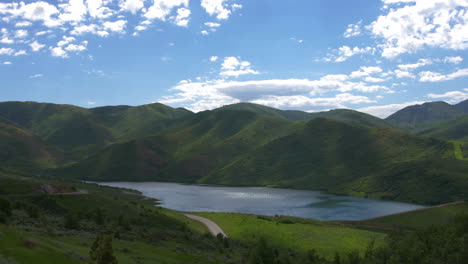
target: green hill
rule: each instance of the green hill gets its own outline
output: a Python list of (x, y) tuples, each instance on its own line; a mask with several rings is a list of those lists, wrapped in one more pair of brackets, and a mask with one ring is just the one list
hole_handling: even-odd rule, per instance
[(454, 120), (443, 123), (425, 131), (419, 133), (417, 134), (421, 135), (451, 140), (468, 141), (468, 115), (464, 115)]
[(65, 169), (64, 174), (80, 177), (85, 174), (89, 179), (110, 180), (154, 180), (194, 182), (212, 170), (229, 162), (241, 154), (252, 150), (275, 139), (289, 134), (302, 124), (296, 123), (284, 119), (261, 115), (245, 111), (227, 111), (207, 111), (179, 120), (177, 124), (170, 128), (166, 132), (156, 136), (134, 140), (120, 144), (116, 144), (80, 163)]
[(310, 113), (301, 111), (289, 110), (281, 110), (261, 105), (250, 103), (239, 103), (221, 107), (214, 111), (231, 110), (238, 110), (247, 111), (263, 115), (267, 115), (277, 117), (281, 117), (293, 121), (308, 121), (317, 118), (325, 118), (342, 122), (353, 125), (362, 125), (376, 127), (390, 128), (395, 126), (389, 122), (371, 115), (348, 109), (338, 109), (322, 112), (318, 112)]
[(355, 126), (320, 118), (304, 123), (266, 116), (243, 111), (208, 111), (197, 114), (158, 136), (146, 138), (112, 146), (82, 162), (66, 168), (59, 173), (92, 180), (149, 180), (211, 183), (233, 185), (253, 185), (287, 187), (303, 189), (318, 189), (336, 193), (423, 203), (438, 203), (460, 198), (465, 195), (468, 179), (465, 172), (468, 168), (468, 163), (455, 158), (452, 143), (414, 136), (395, 130)]
[(303, 129), (285, 137), (279, 138), (252, 152), (246, 154), (223, 167), (212, 172), (200, 181), (207, 183), (246, 185), (267, 185), (305, 189), (320, 189), (330, 192), (385, 199), (389, 199), (422, 203), (437, 203), (455, 200), (465, 196), (468, 185), (468, 178), (466, 174), (468, 163), (454, 159), (453, 144), (442, 141), (408, 135), (400, 131), (353, 126), (324, 119), (318, 119), (308, 122)]
[(174, 109), (161, 104), (153, 104), (134, 107), (128, 106), (112, 106), (87, 109), (69, 105), (29, 102), (2, 102), (0, 106), (0, 119), (27, 130), (41, 138), (49, 144), (62, 150), (72, 159), (80, 159), (95, 153), (111, 143), (137, 138), (154, 134), (164, 128), (170, 120), (192, 114), (184, 109)]
[(420, 132), (434, 127), (450, 120), (453, 120), (464, 115), (468, 114), (468, 100), (467, 100), (455, 105), (451, 105), (443, 101), (426, 103), (420, 105), (416, 105), (405, 107), (404, 109), (400, 110), (386, 118), (386, 120), (410, 131), (416, 132)]
[(0, 167), (5, 167), (16, 170), (34, 171), (43, 168), (48, 168), (56, 166), (61, 160), (61, 153), (55, 149), (49, 146), (42, 140), (38, 137), (33, 135), (29, 132), (17, 127), (8, 124), (0, 123)]

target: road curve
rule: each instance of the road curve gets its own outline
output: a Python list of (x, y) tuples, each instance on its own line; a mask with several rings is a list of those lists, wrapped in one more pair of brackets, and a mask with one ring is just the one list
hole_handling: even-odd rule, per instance
[(214, 222), (206, 218), (194, 215), (188, 214), (183, 214), (187, 217), (193, 220), (195, 220), (202, 223), (203, 224), (209, 229), (210, 233), (216, 236), (220, 233), (225, 237), (228, 238), (228, 237), (220, 227)]

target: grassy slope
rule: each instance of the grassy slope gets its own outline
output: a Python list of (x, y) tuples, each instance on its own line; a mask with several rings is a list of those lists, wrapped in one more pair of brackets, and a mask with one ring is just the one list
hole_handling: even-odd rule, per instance
[(169, 121), (192, 113), (184, 109), (174, 109), (161, 104), (152, 104), (135, 107), (125, 106), (113, 106), (87, 109), (74, 106), (31, 102), (2, 102), (0, 106), (0, 119), (26, 130), (40, 137), (49, 144), (62, 150), (66, 153), (68, 158), (77, 160), (95, 153), (111, 143), (151, 135), (158, 132), (167, 126)]
[(463, 214), (468, 214), (468, 206), (467, 202), (462, 204), (458, 204), (441, 207), (438, 207), (401, 214), (393, 215), (385, 217), (378, 218), (368, 221), (372, 223), (389, 224), (404, 227), (415, 228), (417, 229), (426, 228), (433, 225), (443, 225), (448, 223), (452, 221), (455, 216)]
[(430, 129), (417, 134), (421, 135), (451, 140), (468, 141), (468, 115), (464, 115), (454, 120), (447, 122), (445, 122)]
[(289, 217), (258, 217), (254, 215), (233, 213), (195, 213), (198, 215), (209, 218), (214, 221), (231, 237), (238, 240), (256, 241), (260, 237), (264, 237), (273, 247), (282, 248), (292, 248), (301, 251), (306, 251), (312, 248), (316, 249), (319, 254), (328, 258), (332, 258), (336, 252), (345, 254), (356, 248), (362, 253), (373, 239), (379, 245), (386, 235), (382, 233), (356, 229), (341, 224)]
[(42, 168), (48, 168), (56, 166), (61, 161), (62, 155), (59, 151), (47, 145), (43, 140), (27, 131), (17, 127), (3, 123), (0, 123), (0, 165), (6, 167), (17, 170), (22, 170), (33, 171)]
[[(90, 247), (96, 235), (102, 232), (112, 233), (120, 229), (121, 239), (114, 239), (113, 247), (119, 263), (227, 263), (226, 257), (230, 254), (233, 263), (239, 263), (240, 253), (236, 251), (246, 249), (237, 247), (220, 252), (218, 243), (209, 236), (204, 235), (207, 231), (200, 223), (186, 218), (181, 213), (153, 206), (152, 200), (144, 200), (141, 196), (123, 193), (121, 190), (59, 179), (31, 178), (25, 175), (21, 176), (4, 170), (0, 170), (0, 199), (9, 199), (12, 204), (22, 204), (22, 208), (31, 206), (36, 207), (39, 213), (39, 218), (31, 218), (21, 209), (15, 209), (6, 224), (0, 224), (0, 257), (7, 258), (11, 257), (21, 263), (89, 263), (88, 256)], [(79, 188), (88, 190), (90, 194), (71, 196), (57, 195), (49, 196), (41, 195), (36, 192), (43, 183)], [(79, 218), (80, 230), (68, 229), (64, 226), (63, 217), (67, 213)], [(98, 208), (103, 212), (105, 223), (98, 226), (94, 221), (93, 214)], [(119, 216), (124, 216), (124, 221), (128, 223), (128, 229), (117, 225)], [(37, 247), (32, 249), (25, 246), (26, 241), (32, 241)]]
[(213, 183), (243, 185), (272, 185), (305, 189), (322, 189), (333, 192), (422, 203), (439, 203), (454, 200), (465, 195), (468, 182), (466, 174), (468, 163), (454, 159), (452, 144), (441, 141), (411, 136), (395, 130), (375, 129), (348, 125), (323, 119), (318, 119), (308, 122), (304, 129), (293, 134), (273, 141), (261, 148), (244, 156), (204, 178), (204, 182)]
[(86, 176), (91, 179), (106, 180), (171, 180), (189, 182), (194, 182), (215, 168), (230, 161), (239, 155), (256, 148), (276, 138), (289, 134), (301, 124), (295, 123), (280, 118), (258, 115), (250, 112), (240, 111), (225, 111), (211, 112), (207, 111), (183, 120), (163, 134), (158, 136), (130, 141), (122, 144), (117, 144), (90, 158), (81, 163), (65, 169), (64, 173), (78, 177)]
[(413, 105), (400, 110), (386, 118), (385, 120), (397, 125), (406, 130), (416, 133), (422, 133), (436, 129), (440, 126), (442, 130), (448, 125), (447, 121), (451, 121), (468, 114), (468, 99), (455, 105), (451, 105), (443, 101), (426, 103), (419, 105)]
[(309, 113), (301, 111), (287, 110), (281, 110), (261, 105), (250, 103), (239, 103), (221, 107), (214, 111), (231, 110), (237, 110), (253, 112), (258, 114), (284, 118), (293, 121), (306, 121), (318, 118), (325, 118), (342, 122), (353, 125), (363, 125), (367, 126), (388, 128), (395, 127), (389, 122), (384, 120), (367, 114), (352, 110), (344, 109), (339, 109), (323, 112)]

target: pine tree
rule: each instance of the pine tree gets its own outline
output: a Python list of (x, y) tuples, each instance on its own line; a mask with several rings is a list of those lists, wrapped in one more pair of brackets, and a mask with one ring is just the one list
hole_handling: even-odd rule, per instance
[(99, 264), (118, 264), (117, 260), (113, 254), (112, 241), (112, 236), (108, 235), (98, 235), (93, 243), (91, 247), (90, 253), (90, 257), (93, 261), (94, 263)]

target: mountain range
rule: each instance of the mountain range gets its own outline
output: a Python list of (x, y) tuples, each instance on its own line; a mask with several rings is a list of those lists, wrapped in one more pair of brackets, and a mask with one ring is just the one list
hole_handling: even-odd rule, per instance
[(182, 108), (172, 108), (158, 103), (140, 106), (110, 106), (87, 109), (74, 106), (31, 102), (0, 102), (0, 167), (22, 171), (36, 171), (57, 176), (100, 181), (165, 181), (252, 186), (265, 186), (320, 190), (341, 194), (433, 204), (465, 198), (468, 188), (468, 163), (465, 142), (468, 138), (468, 100), (455, 105), (439, 102), (407, 107), (384, 119), (351, 110), (340, 109), (317, 113), (286, 111), (255, 104), (243, 103), (225, 106), (214, 110), (194, 113)]

